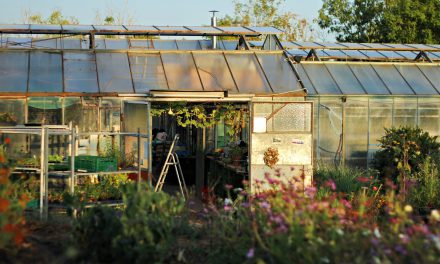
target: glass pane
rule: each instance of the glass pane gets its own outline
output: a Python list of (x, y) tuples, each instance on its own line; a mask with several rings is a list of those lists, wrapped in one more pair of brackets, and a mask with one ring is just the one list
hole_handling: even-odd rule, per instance
[(310, 120), (312, 108), (312, 104), (296, 103), (287, 103), (281, 104), (273, 104), (272, 112), (271, 113), (273, 121), (273, 127), (271, 130), (268, 126), (268, 131), (273, 131), (275, 132), (280, 131), (285, 132), (289, 131), (294, 132), (311, 132), (311, 120)]
[(237, 41), (222, 41), (224, 48), (224, 50), (236, 50), (238, 43)]
[(411, 51), (396, 51), (396, 53), (397, 53), (403, 57), (407, 59), (408, 59), (412, 60), (416, 58), (417, 54), (415, 52)]
[(61, 48), (60, 41), (59, 39), (47, 39), (35, 38), (33, 39), (32, 40), (32, 48), (49, 49), (54, 49)]
[(330, 72), (338, 84), (339, 88), (342, 90), (343, 94), (365, 94), (365, 92), (363, 88), (350, 69), (347, 64), (326, 64), (327, 67)]
[(201, 44), (201, 49), (204, 50), (208, 50), (212, 49), (212, 41), (210, 40), (199, 40), (200, 46)]
[(6, 44), (1, 45), (4, 46), (8, 48), (29, 48), (31, 47), (32, 39), (30, 38), (20, 38), (8, 37), (7, 40)]
[(121, 25), (93, 25), (94, 28), (99, 31), (126, 31), (126, 29)]
[(130, 44), (130, 49), (152, 49), (153, 47), (152, 40), (148, 39), (139, 40), (133, 39), (131, 39), (129, 40)]
[(69, 52), (65, 52), (63, 57), (64, 61), (64, 70), (65, 88), (65, 92), (71, 92), (98, 93), (99, 91), (97, 79), (96, 68), (96, 59), (94, 53), (84, 53), (86, 52), (79, 53)]
[(41, 31), (42, 30), (56, 30), (60, 31), (61, 29), (61, 25), (57, 25), (41, 24), (31, 24), (30, 27), (31, 30)]
[(198, 40), (179, 40), (181, 41), (176, 41), (179, 50), (201, 50), (201, 47)]
[(402, 75), (406, 81), (418, 95), (424, 94), (428, 94), (430, 95), (434, 94), (438, 94), (437, 92), (416, 65), (409, 65), (395, 64), (396, 67)]
[(297, 70), (301, 80), (303, 83), (308, 92), (308, 94), (317, 94), (317, 93), (309, 78), (301, 64), (295, 64), (294, 67), (296, 67)]
[(234, 78), (236, 82), (240, 93), (248, 93), (263, 94), (272, 93), (272, 92), (266, 80), (254, 54), (253, 53), (243, 54), (238, 54), (226, 53), (225, 55), (229, 64), (231, 70)]
[(307, 56), (307, 52), (303, 50), (295, 49), (291, 49), (293, 50), (288, 50), (288, 53), (292, 55), (293, 56)]
[(133, 89), (131, 76), (129, 67), (128, 58), (126, 53), (96, 53), (97, 65), (98, 71), (100, 92), (103, 93), (108, 92), (133, 93)]
[(392, 119), (393, 99), (385, 99), (373, 98), (369, 100), (369, 125), (368, 154), (368, 158), (370, 162), (374, 156), (374, 153), (380, 149), (380, 144), (378, 140), (385, 134), (385, 128), (389, 128), (392, 127)]
[(377, 94), (375, 95), (389, 94), (389, 92), (387, 88), (379, 77), (370, 65), (354, 64), (350, 64), (349, 66), (368, 94), (372, 95)]
[(419, 68), (423, 73), (429, 80), (432, 85), (438, 90), (436, 91), (440, 91), (440, 71), (438, 66), (420, 65), (418, 65)]
[(341, 51), (339, 50), (324, 50), (324, 52), (328, 55), (326, 56), (335, 57), (340, 57), (344, 58), (348, 56), (347, 55)]
[(24, 124), (25, 120), (25, 100), (23, 99), (2, 99), (2, 103), (0, 105), (0, 126), (11, 126), (20, 125)]
[(166, 90), (168, 89), (164, 72), (160, 56), (159, 54), (138, 54), (134, 53), (129, 55), (129, 60), (130, 62), (135, 90), (136, 93), (145, 93), (151, 90)]
[(417, 116), (417, 99), (415, 98), (395, 98), (394, 101), (393, 125), (394, 127), (405, 126), (416, 126)]
[(349, 57), (359, 59), (367, 59), (367, 55), (366, 57), (364, 54), (357, 50), (344, 50), (343, 52)]
[(418, 126), (429, 133), (432, 136), (438, 136), (440, 132), (440, 102), (435, 98), (419, 98), (418, 103)]
[(127, 39), (105, 39), (106, 49), (128, 49), (128, 43)]
[(91, 31), (95, 29), (90, 25), (62, 25), (63, 30), (66, 31)]
[(414, 94), (414, 93), (402, 77), (400, 73), (397, 70), (394, 65), (372, 65), (375, 70), (380, 77), (385, 83), (392, 94)]
[(341, 94), (341, 92), (329, 73), (324, 64), (320, 63), (308, 63), (306, 64), (304, 63), (302, 64), (310, 79), (319, 94)]
[(386, 58), (385, 56), (378, 52), (373, 50), (361, 50), (360, 52), (366, 55), (368, 58), (373, 59), (382, 59)]
[(213, 27), (207, 26), (189, 26), (187, 27), (193, 31), (194, 31), (202, 33), (221, 33), (221, 31)]
[(163, 53), (162, 55), (165, 71), (169, 85), (169, 89), (174, 91), (197, 90), (202, 90), (202, 86), (196, 69), (192, 55), (189, 53)]
[(95, 49), (106, 49), (106, 47), (105, 42), (103, 38), (96, 38), (95, 41)]
[(393, 51), (380, 51), (380, 53), (388, 58), (393, 59), (403, 59), (404, 57), (398, 53), (397, 53)]
[(81, 49), (81, 39), (77, 38), (73, 38), (69, 39), (63, 39), (61, 43), (62, 45), (62, 49)]
[(153, 43), (154, 49), (159, 50), (176, 50), (178, 49), (175, 40), (153, 40)]
[(65, 124), (73, 123), (73, 126), (78, 126), (79, 132), (87, 132), (98, 131), (98, 119), (97, 119), (99, 107), (99, 99), (94, 97), (68, 97), (64, 98)]
[(285, 57), (282, 53), (276, 54), (269, 54), (257, 53), (257, 56), (264, 71), (275, 93), (291, 92), (298, 89), (297, 78), (288, 62)]
[(0, 52), (0, 92), (27, 92), (28, 67), (28, 60), (29, 52)]
[(158, 30), (158, 29), (152, 26), (135, 25), (126, 25), (125, 27), (130, 31), (150, 31), (157, 32)]
[(189, 31), (189, 30), (182, 26), (157, 26), (158, 29), (162, 31)]
[(58, 97), (28, 97), (28, 123), (34, 124), (49, 125), (62, 125), (62, 99)]
[(194, 56), (203, 85), (205, 90), (210, 91), (228, 91), (237, 92), (237, 89), (234, 83), (231, 73), (222, 53), (194, 53)]
[(122, 131), (120, 130), (121, 120), (120, 118), (121, 114), (121, 99), (117, 98), (103, 98), (101, 102), (100, 113), (101, 118), (100, 129), (102, 131)]
[(276, 28), (268, 26), (249, 26), (248, 28), (256, 32), (258, 32), (264, 34), (280, 34), (284, 32)]
[(253, 32), (243, 27), (216, 27), (218, 28), (224, 32), (241, 33), (253, 33)]
[(328, 164), (336, 164), (340, 162), (342, 151), (341, 147), (342, 119), (342, 102), (338, 99), (328, 98), (324, 98), (320, 97), (320, 102), (318, 106), (319, 118), (319, 130), (317, 133), (317, 137), (318, 145), (317, 143), (318, 153), (317, 158), (318, 160)]
[(356, 98), (354, 99), (348, 98), (344, 106), (345, 110), (345, 125), (344, 129), (345, 137), (345, 142), (346, 160), (349, 165), (353, 166), (366, 167), (367, 163), (367, 159), (368, 129), (368, 98)]
[(35, 51), (30, 54), (30, 62), (29, 85), (29, 92), (63, 92), (62, 71), (62, 62), (60, 53), (55, 53), (43, 52)]

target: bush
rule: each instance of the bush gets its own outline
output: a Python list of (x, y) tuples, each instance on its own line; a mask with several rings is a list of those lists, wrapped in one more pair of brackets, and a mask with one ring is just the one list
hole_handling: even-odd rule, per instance
[(410, 175), (414, 175), (420, 172), (427, 157), (431, 157), (434, 163), (438, 163), (440, 160), (440, 143), (437, 142), (437, 136), (430, 136), (428, 132), (424, 132), (421, 128), (405, 127), (401, 127), (397, 128), (385, 129), (385, 134), (379, 141), (381, 145), (381, 149), (375, 154), (372, 164), (374, 168), (378, 170), (383, 179), (391, 179), (396, 183), (398, 180), (398, 176), (403, 173)]
[(414, 206), (421, 209), (422, 213), (425, 211), (429, 211), (433, 208), (440, 208), (440, 179), (438, 169), (438, 165), (433, 163), (429, 156), (421, 166), (421, 171), (415, 175), (415, 185), (411, 186), (408, 197), (408, 201)]

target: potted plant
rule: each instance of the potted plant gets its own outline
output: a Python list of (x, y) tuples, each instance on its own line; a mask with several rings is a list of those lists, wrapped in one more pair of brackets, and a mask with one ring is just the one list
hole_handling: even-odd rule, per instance
[(232, 165), (236, 166), (240, 166), (240, 164), (242, 157), (243, 151), (241, 147), (237, 145), (233, 145), (229, 150), (229, 154), (231, 158), (232, 164)]

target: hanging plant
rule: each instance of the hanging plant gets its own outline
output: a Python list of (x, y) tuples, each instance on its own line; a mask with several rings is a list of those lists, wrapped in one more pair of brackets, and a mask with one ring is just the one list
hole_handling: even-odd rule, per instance
[(182, 127), (193, 126), (197, 128), (210, 128), (217, 124), (218, 124), (222, 119), (229, 129), (227, 131), (228, 135), (237, 139), (246, 124), (248, 109), (241, 108), (231, 104), (199, 104), (173, 103), (175, 104), (159, 105), (150, 112), (152, 116), (160, 116), (166, 113), (171, 116), (177, 117), (176, 118), (177, 125)]
[(279, 154), (278, 149), (273, 147), (270, 147), (265, 151), (264, 156), (264, 164), (273, 169), (279, 160)]

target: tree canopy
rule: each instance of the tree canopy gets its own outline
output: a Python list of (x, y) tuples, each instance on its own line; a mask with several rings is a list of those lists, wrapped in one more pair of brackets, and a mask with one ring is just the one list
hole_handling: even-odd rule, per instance
[(41, 14), (25, 14), (25, 23), (38, 24), (57, 24), (61, 25), (72, 24), (79, 24), (79, 22), (77, 18), (73, 17), (65, 17), (59, 9), (55, 9), (47, 18), (43, 18)]
[(330, 33), (336, 33), (336, 38), (338, 41), (359, 42), (380, 42), (403, 43), (440, 43), (440, 0), (323, 0), (323, 5), (319, 12), (318, 24), (322, 29), (326, 29)]
[(307, 20), (299, 18), (295, 13), (288, 11), (282, 11), (285, 0), (234, 0), (234, 15), (227, 15), (218, 21), (218, 26), (273, 26), (286, 32), (280, 37), (285, 40), (299, 40), (297, 39), (305, 40), (311, 38), (311, 28)]

